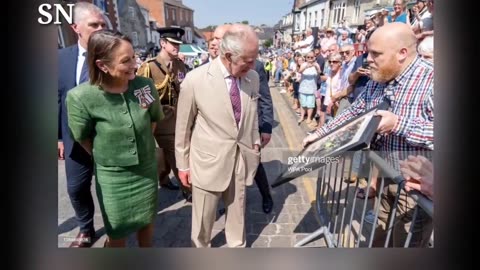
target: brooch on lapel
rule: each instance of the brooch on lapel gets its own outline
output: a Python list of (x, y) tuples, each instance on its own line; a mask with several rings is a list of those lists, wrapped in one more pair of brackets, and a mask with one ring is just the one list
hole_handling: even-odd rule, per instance
[(177, 79), (178, 77), (179, 82), (182, 82), (185, 77), (185, 74), (184, 73), (179, 71), (177, 74)]
[(149, 105), (154, 102), (155, 99), (154, 98), (151, 93), (151, 90), (149, 85), (147, 85), (143, 87), (144, 88), (134, 90), (134, 94), (138, 99), (140, 106), (145, 109), (148, 108)]

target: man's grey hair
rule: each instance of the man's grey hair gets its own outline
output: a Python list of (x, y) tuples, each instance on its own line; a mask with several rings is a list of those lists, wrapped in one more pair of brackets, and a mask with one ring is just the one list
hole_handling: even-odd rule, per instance
[(342, 46), (341, 47), (340, 49), (342, 50), (349, 51), (355, 50), (355, 47), (354, 46), (350, 44), (347, 44)]
[(233, 25), (224, 35), (220, 44), (220, 56), (224, 57), (227, 52), (231, 52), (233, 57), (237, 57), (242, 54), (243, 48), (246, 42), (254, 42), (252, 41), (258, 42), (258, 37), (257, 39), (256, 34), (250, 26), (242, 25)]
[(433, 36), (427, 36), (419, 43), (417, 49), (419, 54), (424, 55), (432, 55), (433, 57), (434, 51), (434, 41)]
[(335, 44), (331, 44), (328, 48), (329, 49), (333, 49), (338, 51), (340, 48), (338, 44), (339, 43), (333, 43)]
[(100, 8), (93, 4), (86, 2), (77, 2), (79, 3), (75, 3), (73, 10), (73, 21), (76, 25), (77, 24), (83, 21), (87, 17), (91, 14), (96, 14), (94, 13), (102, 14), (103, 16), (103, 12)]

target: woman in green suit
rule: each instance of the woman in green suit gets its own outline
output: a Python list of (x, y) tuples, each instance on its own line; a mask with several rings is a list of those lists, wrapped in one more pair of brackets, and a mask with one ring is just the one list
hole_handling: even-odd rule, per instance
[(80, 85), (68, 92), (66, 99), (69, 126), (74, 138), (92, 155), (95, 162), (96, 190), (108, 238), (104, 246), (124, 248), (128, 234), (137, 232), (139, 247), (148, 247), (152, 246), (153, 230), (153, 221), (156, 214), (157, 196), (157, 171), (153, 131), (157, 122), (163, 118), (159, 97), (151, 79), (135, 76), (136, 61), (135, 55), (130, 39), (123, 35), (106, 30), (93, 33), (88, 42), (87, 60), (90, 81)]

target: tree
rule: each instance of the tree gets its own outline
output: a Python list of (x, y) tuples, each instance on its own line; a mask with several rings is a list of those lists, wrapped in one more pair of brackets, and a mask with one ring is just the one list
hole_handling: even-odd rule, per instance
[(270, 38), (266, 40), (265, 40), (263, 44), (264, 49), (265, 48), (268, 48), (272, 46), (273, 44), (273, 40), (274, 39)]
[(240, 23), (244, 24), (249, 25), (249, 21), (247, 20), (245, 20)]

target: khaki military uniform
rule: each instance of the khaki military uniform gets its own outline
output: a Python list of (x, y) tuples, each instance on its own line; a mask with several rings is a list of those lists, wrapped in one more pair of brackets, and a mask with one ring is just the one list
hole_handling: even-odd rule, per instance
[(174, 147), (175, 135), (176, 109), (180, 88), (180, 84), (183, 80), (186, 74), (187, 70), (183, 62), (177, 59), (171, 61), (171, 66), (158, 56), (156, 58), (148, 59), (138, 68), (137, 75), (152, 78), (158, 91), (164, 114), (164, 119), (157, 123), (156, 129), (154, 135), (158, 145), (164, 151), (157, 151), (158, 168), (159, 176), (159, 180), (161, 184), (168, 183), (170, 170), (173, 170), (175, 177), (179, 180), (175, 159), (175, 151)]

